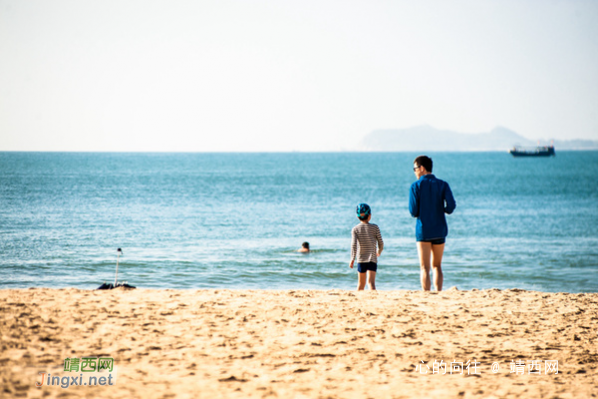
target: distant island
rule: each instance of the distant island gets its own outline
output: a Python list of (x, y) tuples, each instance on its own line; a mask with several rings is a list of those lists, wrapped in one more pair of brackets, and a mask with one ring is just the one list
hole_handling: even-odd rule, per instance
[[(361, 147), (369, 151), (403, 151), (407, 152), (416, 151), (506, 151), (515, 146), (528, 147), (532, 148), (538, 146), (538, 141), (530, 140), (507, 128), (498, 126), (489, 132), (475, 134), (463, 133), (447, 130), (441, 130), (427, 125), (403, 129), (394, 129), (374, 130), (363, 138)], [(555, 150), (598, 150), (598, 141), (576, 139), (572, 140), (554, 140)], [(541, 140), (540, 145), (548, 145), (549, 141)]]

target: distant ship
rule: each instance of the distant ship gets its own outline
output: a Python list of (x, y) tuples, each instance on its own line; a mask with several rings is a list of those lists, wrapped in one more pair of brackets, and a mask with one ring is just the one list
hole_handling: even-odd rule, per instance
[(555, 156), (554, 145), (548, 146), (539, 146), (534, 150), (525, 150), (518, 147), (514, 147), (508, 152), (515, 157), (542, 157)]

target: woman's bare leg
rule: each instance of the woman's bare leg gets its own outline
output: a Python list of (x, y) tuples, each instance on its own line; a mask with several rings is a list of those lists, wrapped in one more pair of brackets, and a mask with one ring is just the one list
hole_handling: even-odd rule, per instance
[(376, 272), (370, 270), (367, 272), (368, 276), (368, 283), (370, 290), (376, 290), (375, 283), (376, 276)]
[(362, 273), (359, 273), (358, 271), (358, 285), (357, 290), (364, 290), (366, 283), (367, 274), (366, 272)]

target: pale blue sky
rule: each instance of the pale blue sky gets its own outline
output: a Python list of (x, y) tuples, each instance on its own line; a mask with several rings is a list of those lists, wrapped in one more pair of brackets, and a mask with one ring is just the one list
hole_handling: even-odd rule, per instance
[(437, 1), (273, 1), (222, 0), (206, 1), (24, 1), (0, 0), (0, 150), (55, 151), (314, 151), (354, 150), (360, 139), (374, 129), (405, 128), (422, 124), (469, 133), (489, 131), (499, 124), (532, 139), (598, 138), (598, 1), (505, 0)]

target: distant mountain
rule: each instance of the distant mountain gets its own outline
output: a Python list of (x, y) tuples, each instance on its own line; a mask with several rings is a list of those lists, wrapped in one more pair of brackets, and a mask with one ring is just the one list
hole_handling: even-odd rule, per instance
[[(487, 133), (468, 134), (447, 130), (440, 130), (427, 125), (403, 129), (375, 130), (365, 136), (361, 143), (361, 148), (371, 151), (403, 151), (407, 152), (420, 151), (506, 151), (514, 146), (529, 147), (536, 147), (538, 142), (526, 138), (509, 129), (500, 126)], [(554, 140), (556, 150), (565, 150), (598, 149), (598, 141), (584, 140)], [(548, 144), (545, 140), (542, 145)]]
[(555, 149), (568, 150), (598, 150), (598, 141), (587, 140), (577, 139), (571, 140), (554, 140)]

